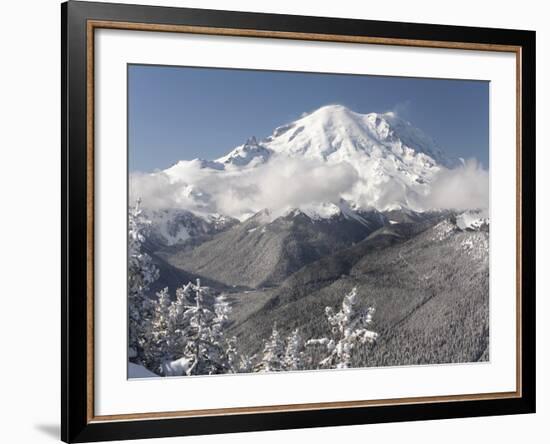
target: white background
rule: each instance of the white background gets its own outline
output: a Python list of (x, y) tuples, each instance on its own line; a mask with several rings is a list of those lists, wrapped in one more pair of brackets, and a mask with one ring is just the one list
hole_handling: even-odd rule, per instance
[[(59, 2), (52, 0), (5, 3), (2, 8), (0, 90), (0, 166), (2, 256), (2, 304), (0, 312), (1, 345), (0, 386), (2, 428), (0, 434), (2, 441), (10, 443), (40, 443), (57, 441), (59, 417), (59, 264), (60, 260), (59, 239), (59, 163)], [(550, 164), (550, 154), (543, 144), (547, 142), (542, 135), (550, 115), (543, 105), (550, 98), (548, 84), (543, 80), (549, 78), (550, 31), (547, 24), (548, 14), (541, 1), (524, 0), (519, 7), (517, 2), (484, 2), (464, 0), (457, 4), (443, 2), (395, 0), (389, 4), (377, 3), (377, 7), (368, 7), (369, 3), (343, 0), (332, 2), (278, 0), (267, 2), (237, 0), (169, 1), (151, 1), (147, 3), (242, 10), (465, 25), (533, 29), (538, 31), (537, 70), (538, 180), (538, 261), (539, 281), (537, 286), (538, 336), (538, 411), (536, 415), (493, 418), (483, 418), (334, 428), (172, 439), (154, 441), (195, 443), (318, 442), (349, 441), (447, 443), (480, 442), (485, 439), (500, 443), (531, 442), (547, 442), (550, 416), (550, 384), (544, 376), (550, 373), (548, 342), (550, 329), (543, 314), (550, 309), (548, 299), (550, 285), (543, 281), (548, 264), (544, 249), (549, 247), (549, 234), (543, 223), (550, 214), (549, 204), (542, 191), (550, 187), (550, 180), (544, 166)]]

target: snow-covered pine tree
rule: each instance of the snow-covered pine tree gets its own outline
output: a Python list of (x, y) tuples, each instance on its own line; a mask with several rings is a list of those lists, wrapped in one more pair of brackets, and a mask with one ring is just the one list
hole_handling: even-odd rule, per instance
[(256, 355), (251, 356), (246, 354), (239, 353), (237, 345), (237, 338), (233, 336), (226, 340), (225, 345), (225, 351), (230, 370), (233, 373), (249, 373), (254, 372), (254, 366)]
[(331, 327), (331, 336), (317, 339), (311, 339), (307, 341), (306, 345), (311, 346), (319, 345), (325, 347), (328, 355), (319, 362), (319, 366), (325, 368), (347, 368), (351, 365), (352, 352), (357, 346), (371, 343), (376, 340), (378, 334), (365, 328), (371, 323), (375, 309), (370, 307), (363, 311), (356, 310), (357, 296), (357, 290), (355, 286), (349, 293), (345, 295), (342, 304), (342, 308), (336, 313), (332, 307), (326, 307), (325, 312), (329, 323)]
[(195, 304), (186, 307), (183, 317), (185, 325), (186, 341), (183, 351), (183, 358), (188, 360), (190, 366), (186, 370), (186, 375), (200, 375), (226, 373), (232, 371), (225, 348), (226, 343), (224, 331), (229, 307), (224, 297), (218, 297), (212, 310), (205, 303), (205, 299), (209, 291), (207, 287), (202, 287), (198, 278), (197, 283), (191, 287), (195, 297)]
[[(185, 285), (176, 289), (176, 296), (175, 300), (171, 302), (168, 308), (166, 327), (158, 333), (165, 336), (159, 340), (162, 347), (162, 353), (158, 355), (160, 359), (157, 362), (161, 374), (167, 376), (181, 376), (185, 374), (190, 366), (190, 360), (182, 356), (182, 350), (186, 348), (189, 323), (186, 313), (189, 308), (194, 306), (193, 297), (195, 285), (190, 282)], [(156, 303), (161, 304), (160, 297)]]
[(238, 373), (251, 373), (255, 371), (256, 358), (256, 354), (252, 355), (252, 356), (245, 354), (239, 354), (239, 360)]
[(284, 370), (283, 363), (285, 352), (285, 348), (284, 343), (277, 329), (276, 323), (273, 327), (272, 333), (269, 339), (264, 344), (264, 348), (262, 357), (257, 367), (258, 372), (259, 371), (271, 372)]
[(304, 341), (299, 333), (299, 329), (295, 329), (291, 334), (286, 340), (286, 347), (284, 356), (283, 360), (283, 364), (284, 370), (300, 370), (304, 368)]
[(152, 318), (153, 302), (145, 295), (149, 287), (158, 277), (158, 271), (151, 258), (142, 248), (145, 238), (145, 233), (151, 222), (143, 215), (140, 199), (129, 209), (128, 228), (128, 295), (129, 317), (129, 357), (134, 362), (141, 365), (145, 360), (144, 348), (146, 347), (147, 335), (150, 328), (149, 324)]
[(181, 356), (182, 351), (186, 344), (188, 339), (187, 335), (189, 326), (186, 311), (194, 305), (193, 296), (195, 289), (195, 285), (190, 282), (176, 289), (176, 298), (171, 304), (169, 310), (169, 319), (166, 342), (167, 350), (167, 355), (175, 359)]
[(227, 359), (228, 367), (232, 373), (238, 373), (240, 369), (240, 364), (239, 355), (237, 349), (237, 340), (235, 336), (233, 336), (225, 340), (225, 352)]
[(237, 346), (237, 338), (234, 336), (226, 338), (224, 332), (228, 322), (228, 317), (231, 312), (230, 304), (228, 303), (224, 294), (217, 297), (214, 306), (214, 311), (216, 315), (215, 321), (213, 327), (215, 331), (214, 333), (223, 339), (223, 346), (225, 357), (225, 365), (230, 373), (238, 373), (243, 372), (243, 366), (246, 367), (247, 363), (247, 359), (239, 354)]
[(172, 335), (171, 326), (170, 311), (172, 303), (167, 287), (156, 293), (157, 298), (154, 302), (153, 314), (146, 337), (144, 351), (144, 363), (147, 368), (155, 370), (156, 373), (162, 373), (162, 363), (172, 359), (173, 357), (169, 349), (169, 342)]

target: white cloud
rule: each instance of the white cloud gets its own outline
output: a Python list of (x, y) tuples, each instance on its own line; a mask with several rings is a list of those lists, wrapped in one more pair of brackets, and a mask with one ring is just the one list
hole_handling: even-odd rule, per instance
[(154, 209), (163, 208), (182, 208), (201, 213), (218, 213), (242, 219), (267, 207), (275, 217), (292, 208), (298, 208), (324, 203), (337, 203), (342, 196), (366, 207), (373, 206), (381, 210), (403, 205), (416, 210), (443, 209), (489, 209), (489, 173), (474, 160), (466, 161), (463, 166), (453, 169), (441, 168), (432, 179), (430, 185), (412, 184), (406, 186), (402, 181), (392, 180), (377, 184), (370, 179), (373, 173), (363, 169), (360, 176), (356, 167), (347, 162), (328, 164), (320, 160), (297, 158), (275, 158), (266, 163), (252, 168), (239, 169), (215, 170), (200, 167), (200, 162), (195, 161), (183, 162), (177, 165), (175, 174), (160, 172), (150, 174), (134, 173), (130, 179), (130, 200), (141, 198), (145, 207)]
[[(197, 164), (186, 163), (180, 168), (178, 176), (182, 179), (176, 179), (163, 172), (148, 174), (132, 174), (130, 180), (130, 199), (135, 200), (138, 196), (142, 199), (144, 206), (151, 208), (183, 208), (200, 212), (215, 212), (239, 218), (246, 214), (255, 213), (267, 207), (276, 215), (288, 209), (312, 203), (337, 202), (341, 195), (351, 190), (358, 179), (358, 174), (354, 167), (345, 162), (330, 166), (320, 160), (298, 159), (280, 159), (274, 158), (268, 163), (252, 168), (236, 172), (229, 169), (225, 171), (201, 170)], [(192, 178), (192, 185), (186, 181), (186, 177)]]
[(455, 209), (459, 210), (468, 209), (488, 209), (489, 205), (489, 172), (483, 169), (476, 160), (472, 159), (465, 162), (463, 166), (453, 169), (442, 168), (431, 183), (430, 191), (426, 196), (419, 198), (418, 204), (428, 209), (432, 208), (437, 209)]
[(182, 184), (172, 183), (167, 175), (162, 172), (154, 173), (132, 173), (130, 176), (129, 195), (130, 203), (140, 198), (145, 206), (152, 209), (180, 207), (185, 208), (186, 204), (189, 205), (193, 203), (190, 199), (182, 199)]
[(391, 113), (395, 116), (406, 120), (409, 118), (411, 111), (412, 106), (410, 100), (407, 100), (402, 102), (398, 102), (393, 108), (386, 112)]

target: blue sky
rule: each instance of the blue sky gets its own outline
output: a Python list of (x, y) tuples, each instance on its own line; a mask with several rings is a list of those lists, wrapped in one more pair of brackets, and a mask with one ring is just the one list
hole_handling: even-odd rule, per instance
[(296, 119), (302, 114), (328, 104), (339, 103), (359, 113), (394, 111), (434, 138), (447, 153), (464, 158), (476, 158), (487, 169), (489, 161), (489, 83), (480, 81), (444, 80), (412, 78), (241, 70), (157, 66), (153, 65), (130, 65), (128, 69), (129, 153), (129, 170), (147, 172), (168, 167), (178, 160), (195, 158), (214, 159), (223, 155), (253, 135), (260, 139), (271, 134), (276, 127)]

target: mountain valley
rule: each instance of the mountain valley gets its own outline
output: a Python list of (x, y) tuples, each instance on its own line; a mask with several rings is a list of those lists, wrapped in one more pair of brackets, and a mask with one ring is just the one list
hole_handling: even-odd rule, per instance
[[(321, 337), (327, 329), (325, 307), (337, 307), (345, 293), (357, 287), (360, 307), (375, 307), (373, 327), (380, 337), (369, 351), (354, 356), (356, 366), (384, 366), (488, 361), (489, 357), (489, 205), (436, 206), (432, 197), (444, 184), (441, 178), (467, 168), (464, 160), (447, 156), (434, 140), (393, 113), (358, 114), (340, 105), (328, 105), (276, 129), (265, 139), (252, 138), (216, 160), (183, 160), (164, 170), (130, 178), (131, 198), (142, 197), (146, 216), (151, 222), (146, 243), (147, 251), (160, 271), (160, 278), (150, 290), (150, 297), (166, 286), (173, 295), (177, 287), (196, 279), (227, 297), (232, 309), (229, 328), (247, 354), (258, 354), (275, 324), (284, 336), (298, 328), (305, 337)], [(161, 184), (151, 195), (163, 194), (162, 206), (142, 191), (150, 183)]]

